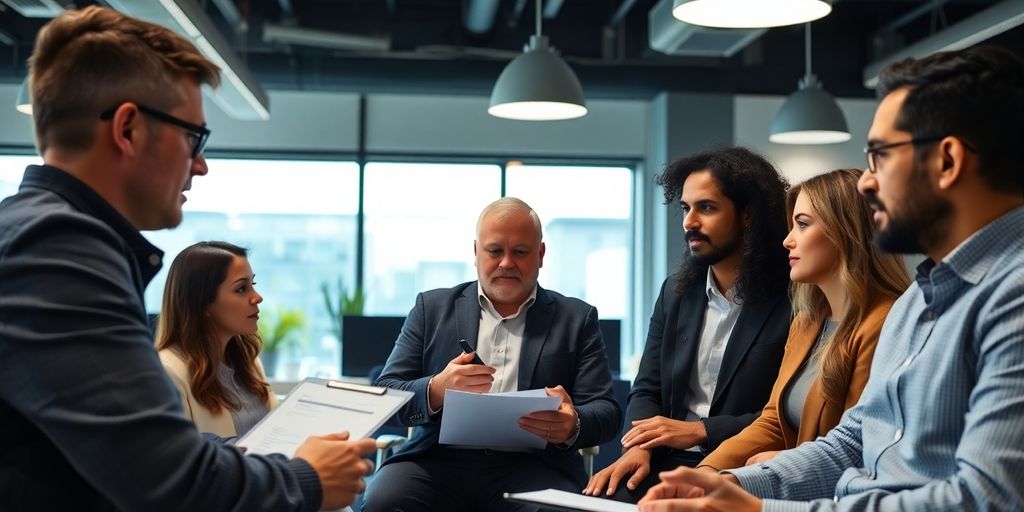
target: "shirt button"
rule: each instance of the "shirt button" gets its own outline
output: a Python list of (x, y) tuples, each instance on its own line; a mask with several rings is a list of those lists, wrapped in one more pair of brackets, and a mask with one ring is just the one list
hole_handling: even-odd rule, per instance
[(897, 442), (901, 439), (902, 435), (902, 431), (901, 429), (897, 429), (894, 435), (894, 441)]
[(161, 257), (157, 254), (154, 253), (149, 255), (149, 262), (152, 266), (156, 266), (160, 264), (161, 262)]

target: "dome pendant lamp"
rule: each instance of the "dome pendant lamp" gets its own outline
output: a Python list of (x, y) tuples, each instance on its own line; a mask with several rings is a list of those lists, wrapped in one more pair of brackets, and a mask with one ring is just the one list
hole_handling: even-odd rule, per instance
[(824, 17), (832, 11), (831, 0), (674, 0), (672, 13), (676, 19), (690, 24), (718, 28), (762, 28), (792, 25), (809, 22)]
[(798, 83), (798, 90), (788, 96), (786, 100), (773, 119), (769, 140), (774, 143), (785, 144), (826, 144), (844, 142), (851, 138), (844, 115), (831, 94), (824, 90), (821, 83), (811, 71), (811, 41), (810, 24), (805, 25), (805, 75)]
[(577, 118), (586, 114), (587, 110), (580, 82), (570, 67), (553, 52), (546, 37), (541, 34), (541, 0), (536, 0), (536, 34), (530, 37), (529, 43), (524, 49), (524, 53), (509, 63), (501, 73), (493, 89), (488, 113), (496, 117), (518, 120), (560, 120)]

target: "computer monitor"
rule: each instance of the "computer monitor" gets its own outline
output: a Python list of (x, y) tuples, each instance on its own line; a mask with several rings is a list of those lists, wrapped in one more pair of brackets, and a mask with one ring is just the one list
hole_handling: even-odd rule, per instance
[(367, 377), (372, 368), (379, 365), (384, 365), (391, 352), (404, 324), (405, 317), (395, 316), (345, 316), (343, 320), (342, 363), (342, 376)]

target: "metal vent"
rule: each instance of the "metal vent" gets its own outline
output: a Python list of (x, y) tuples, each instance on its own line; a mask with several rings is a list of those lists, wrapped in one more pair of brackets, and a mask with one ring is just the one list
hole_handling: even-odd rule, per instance
[(61, 12), (70, 1), (52, 0), (0, 0), (9, 7), (25, 17), (34, 18), (53, 18)]
[(675, 19), (672, 15), (673, 0), (661, 0), (649, 12), (649, 44), (652, 49), (670, 55), (708, 57), (730, 57), (762, 35), (768, 29), (715, 29), (688, 24)]

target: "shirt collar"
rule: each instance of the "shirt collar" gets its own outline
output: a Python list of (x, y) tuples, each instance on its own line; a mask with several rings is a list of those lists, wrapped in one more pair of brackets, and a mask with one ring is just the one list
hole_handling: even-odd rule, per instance
[(1000, 249), (1008, 243), (1013, 243), (1020, 235), (1020, 226), (1024, 225), (1024, 205), (1009, 211), (972, 234), (946, 255), (938, 266), (932, 259), (927, 259), (918, 266), (918, 275), (929, 275), (935, 267), (946, 266), (954, 273), (968, 283), (977, 284), (993, 266), (1002, 253)]
[(706, 281), (706, 293), (710, 302), (725, 307), (733, 305), (735, 296), (735, 286), (729, 289), (725, 295), (721, 293), (716, 284), (713, 276), (711, 267), (709, 265)]
[(143, 237), (139, 231), (120, 213), (90, 187), (76, 177), (55, 167), (46, 165), (29, 165), (25, 171), (20, 188), (41, 188), (57, 194), (79, 211), (93, 217), (106, 224), (122, 238), (137, 260), (146, 286), (162, 267), (163, 252)]
[(477, 281), (478, 300), (481, 308), (490, 312), (496, 317), (509, 319), (517, 317), (532, 306), (536, 300), (538, 286), (535, 284), (528, 298), (521, 304), (516, 313), (507, 317), (502, 317), (497, 311), (490, 299), (485, 294), (479, 281)]

